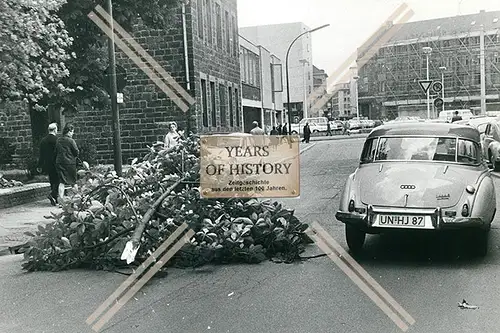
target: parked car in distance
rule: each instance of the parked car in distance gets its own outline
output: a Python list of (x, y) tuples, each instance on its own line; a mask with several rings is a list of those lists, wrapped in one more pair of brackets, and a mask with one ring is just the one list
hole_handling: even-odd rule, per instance
[(482, 145), (481, 143), (484, 158), (490, 163), (494, 171), (500, 171), (500, 118), (496, 118), (488, 123), (486, 126), (484, 134), (482, 136)]
[(308, 124), (309, 122), (309, 128), (310, 126), (311, 133), (324, 132), (328, 131), (327, 130), (328, 118), (324, 117), (314, 117), (310, 118), (304, 118), (297, 124), (291, 124), (291, 134), (302, 134), (303, 132), (303, 128), (307, 122)]
[(482, 162), (479, 140), (479, 132), (470, 126), (445, 123), (428, 123), (424, 122), (410, 123), (403, 122), (382, 125), (372, 130), (365, 141), (358, 168), (347, 179), (341, 198), (336, 218), (345, 224), (345, 231), (347, 243), (352, 253), (356, 254), (361, 251), (367, 234), (375, 234), (397, 230), (419, 230), (442, 231), (467, 228), (472, 241), (469, 247), (480, 255), (487, 255), (489, 229), (496, 212), (496, 193), (491, 174), (486, 164)]

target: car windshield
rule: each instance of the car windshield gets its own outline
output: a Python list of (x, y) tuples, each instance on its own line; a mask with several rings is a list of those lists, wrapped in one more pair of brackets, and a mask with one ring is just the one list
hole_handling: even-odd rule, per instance
[(476, 142), (468, 140), (449, 137), (382, 137), (378, 139), (371, 139), (366, 142), (363, 151), (361, 161), (363, 163), (375, 161), (442, 161), (471, 164), (477, 164), (481, 161), (480, 154), (480, 150)]

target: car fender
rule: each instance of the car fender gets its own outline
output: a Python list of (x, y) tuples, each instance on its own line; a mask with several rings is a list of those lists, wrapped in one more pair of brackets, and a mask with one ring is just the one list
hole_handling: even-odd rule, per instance
[[(491, 142), (488, 147), (488, 155), (490, 151), (491, 152), (493, 156), (494, 159), (497, 159), (499, 155), (500, 145), (500, 143), (494, 140), (494, 141)], [(488, 159), (489, 159), (489, 154), (488, 157), (487, 155)]]
[(489, 223), (493, 220), (496, 209), (496, 194), (495, 185), (491, 175), (488, 173), (479, 179), (476, 188), (474, 200), (472, 206), (471, 217), (481, 217), (485, 222)]
[(355, 176), (357, 169), (354, 173), (350, 174), (345, 182), (345, 184), (340, 198), (339, 209), (340, 211), (347, 212), (348, 208), (348, 205), (350, 200), (355, 193), (352, 193), (356, 190), (355, 181)]

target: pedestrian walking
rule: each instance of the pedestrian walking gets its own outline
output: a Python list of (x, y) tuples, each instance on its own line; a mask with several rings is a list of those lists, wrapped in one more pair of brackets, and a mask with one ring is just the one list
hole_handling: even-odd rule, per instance
[(304, 136), (302, 142), (309, 143), (310, 139), (311, 131), (308, 123), (307, 121), (303, 129), (303, 134)]
[(329, 121), (327, 123), (327, 136), (331, 136), (332, 134), (331, 129), (331, 125)]
[(253, 127), (251, 131), (250, 130), (250, 134), (255, 135), (264, 135), (265, 133), (263, 129), (259, 127), (259, 123), (256, 121), (255, 121), (251, 124), (253, 124)]
[(168, 149), (169, 149), (176, 146), (179, 142), (181, 138), (181, 137), (177, 131), (177, 124), (174, 122), (170, 122), (168, 126), (169, 126), (169, 131), (165, 136), (164, 143), (164, 147)]
[(48, 174), (51, 190), (47, 197), (50, 201), (50, 202), (54, 207), (58, 202), (58, 195), (59, 179), (58, 174), (56, 168), (56, 151), (57, 135), (58, 127), (57, 123), (52, 123), (48, 125), (48, 134), (41, 140), (40, 145), (40, 150), (39, 159), (37, 167), (37, 172), (42, 173)]
[(56, 167), (59, 179), (58, 194), (59, 204), (64, 200), (66, 186), (71, 186), (75, 184), (77, 179), (77, 159), (79, 155), (79, 150), (75, 141), (73, 138), (75, 127), (69, 123), (64, 126), (63, 135), (57, 139), (56, 148)]
[(277, 126), (273, 126), (270, 132), (270, 135), (275, 135), (273, 136), (279, 135), (279, 133), (276, 127)]
[(282, 131), (282, 135), (286, 136), (287, 134), (288, 136), (288, 125), (285, 121), (285, 124), (283, 124)]
[(282, 125), (280, 124), (279, 123), (276, 129), (278, 133), (277, 135), (282, 135)]

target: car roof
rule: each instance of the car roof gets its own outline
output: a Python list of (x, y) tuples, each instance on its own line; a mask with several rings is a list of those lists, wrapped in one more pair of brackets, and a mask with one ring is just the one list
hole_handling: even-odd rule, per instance
[(368, 136), (368, 139), (383, 136), (396, 136), (401, 135), (406, 136), (419, 135), (442, 136), (453, 136), (466, 138), (478, 142), (480, 141), (480, 135), (477, 129), (469, 126), (451, 123), (412, 122), (393, 122), (395, 123), (385, 124), (375, 128), (371, 132)]

